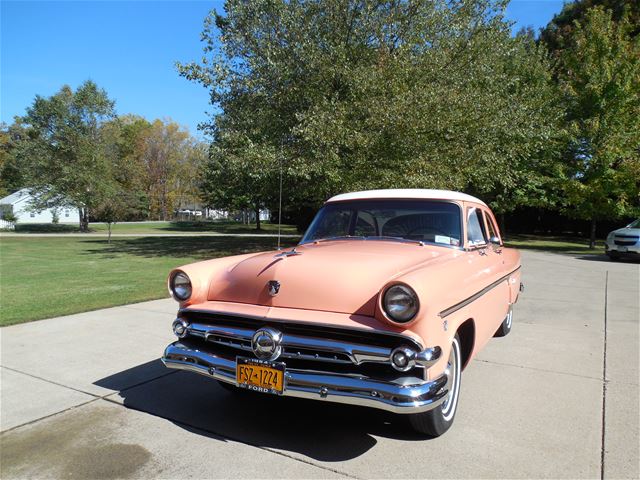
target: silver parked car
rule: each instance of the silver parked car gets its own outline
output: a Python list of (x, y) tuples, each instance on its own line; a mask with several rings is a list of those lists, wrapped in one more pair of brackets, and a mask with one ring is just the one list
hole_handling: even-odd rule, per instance
[(605, 250), (610, 259), (617, 259), (623, 256), (640, 259), (640, 218), (625, 227), (613, 231), (608, 234), (605, 245)]

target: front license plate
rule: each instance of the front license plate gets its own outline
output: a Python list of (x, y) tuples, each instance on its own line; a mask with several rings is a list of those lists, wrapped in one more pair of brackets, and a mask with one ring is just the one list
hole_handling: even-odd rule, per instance
[(243, 357), (237, 357), (236, 379), (238, 387), (244, 388), (265, 393), (279, 394), (283, 393), (284, 382), (285, 364), (266, 361)]

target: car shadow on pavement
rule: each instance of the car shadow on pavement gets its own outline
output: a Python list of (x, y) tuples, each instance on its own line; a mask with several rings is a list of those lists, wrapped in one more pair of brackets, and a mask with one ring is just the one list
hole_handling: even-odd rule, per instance
[[(405, 418), (378, 410), (240, 391), (230, 392), (215, 381), (190, 372), (167, 371), (166, 375), (158, 376), (159, 359), (126, 370), (96, 381), (95, 385), (118, 391), (119, 398), (110, 397), (126, 407), (164, 418), (195, 434), (215, 439), (236, 441), (263, 448), (267, 448), (306, 456), (319, 461), (336, 462), (359, 457), (377, 444), (376, 436), (406, 441), (424, 441), (425, 437), (412, 432)], [(149, 372), (148, 380), (133, 386), (126, 380), (132, 378), (142, 378), (145, 371)]]
[(593, 254), (589, 255), (579, 255), (574, 257), (579, 260), (584, 260), (598, 262), (604, 262), (613, 264), (617, 263), (621, 263), (638, 264), (640, 260), (640, 255), (638, 258), (630, 257), (621, 257), (614, 260), (610, 259), (607, 255), (603, 254), (596, 255)]

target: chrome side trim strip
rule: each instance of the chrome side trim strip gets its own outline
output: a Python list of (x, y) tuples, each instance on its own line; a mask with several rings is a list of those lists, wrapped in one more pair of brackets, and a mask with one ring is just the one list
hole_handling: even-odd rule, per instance
[[(406, 414), (423, 412), (436, 407), (444, 401), (448, 392), (450, 382), (446, 373), (431, 381), (415, 382), (407, 385), (371, 379), (363, 376), (355, 376), (321, 372), (310, 372), (291, 369), (287, 369), (285, 375), (285, 384), (283, 396), (302, 398), (339, 403), (370, 407), (395, 413)], [(231, 384), (236, 384), (236, 359), (225, 358), (215, 354), (199, 351), (182, 342), (175, 342), (167, 347), (162, 358), (163, 363), (169, 368), (189, 371)]]
[(521, 266), (519, 266), (509, 273), (485, 287), (481, 290), (475, 293), (469, 297), (454, 305), (444, 310), (439, 313), (439, 317), (444, 318), (452, 314), (473, 302), (509, 278), (512, 274), (521, 269)]

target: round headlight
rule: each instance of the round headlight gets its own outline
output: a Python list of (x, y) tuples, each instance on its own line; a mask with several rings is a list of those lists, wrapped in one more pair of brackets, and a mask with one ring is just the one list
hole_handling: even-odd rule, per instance
[(192, 290), (192, 286), (189, 278), (184, 272), (178, 272), (172, 276), (170, 283), (170, 288), (173, 295), (177, 300), (182, 301), (187, 300), (191, 296)]
[(409, 286), (397, 284), (388, 288), (384, 294), (383, 301), (383, 307), (388, 317), (395, 322), (404, 323), (411, 321), (417, 313), (419, 308), (419, 302), (416, 294)]

